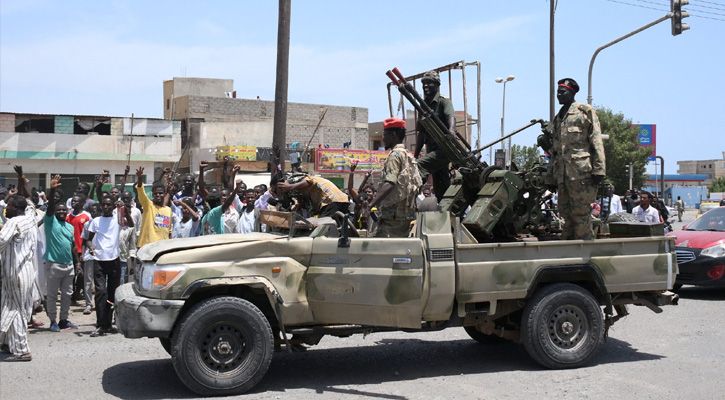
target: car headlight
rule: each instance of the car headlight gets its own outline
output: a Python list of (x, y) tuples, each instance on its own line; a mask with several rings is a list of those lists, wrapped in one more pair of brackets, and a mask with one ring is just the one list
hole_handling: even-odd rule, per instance
[(186, 271), (188, 267), (180, 265), (161, 265), (161, 266), (151, 263), (144, 263), (141, 272), (139, 286), (141, 290), (161, 290), (169, 286), (179, 279)]
[(715, 245), (702, 250), (700, 254), (704, 256), (713, 257), (724, 257), (725, 255), (725, 244), (720, 243), (722, 244)]

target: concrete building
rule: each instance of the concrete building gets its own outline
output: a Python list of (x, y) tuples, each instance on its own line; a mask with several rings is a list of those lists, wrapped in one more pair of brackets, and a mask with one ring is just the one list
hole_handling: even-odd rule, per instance
[[(244, 163), (243, 167), (257, 170), (268, 161), (268, 154), (272, 144), (274, 109), (274, 102), (260, 99), (246, 99), (234, 98), (233, 80), (193, 78), (175, 78), (164, 82), (164, 114), (183, 121), (183, 127), (188, 122), (190, 129), (189, 149), (181, 166), (196, 166), (201, 160), (213, 161), (220, 146), (256, 146), (261, 164)], [(368, 126), (368, 108), (289, 102), (287, 108), (287, 148), (303, 149), (310, 139), (324, 111), (325, 115), (310, 145), (312, 151), (319, 143), (335, 148), (343, 148), (346, 142), (351, 149), (369, 149)]]
[[(4, 186), (18, 183), (12, 166), (19, 164), (23, 166), (26, 177), (30, 180), (31, 187), (46, 188), (53, 174), (61, 174), (66, 195), (72, 192), (79, 182), (90, 182), (105, 169), (111, 171), (111, 183), (118, 184), (123, 174), (129, 156), (133, 175), (137, 166), (144, 166), (148, 182), (152, 181), (163, 167), (173, 165), (179, 158), (181, 145), (180, 122), (158, 119), (136, 118), (133, 122), (133, 138), (131, 134), (131, 118), (100, 116), (29, 114), (2, 112), (0, 116), (0, 155), (4, 161), (0, 165), (0, 183)], [(133, 182), (135, 177), (129, 176), (129, 183)]]
[(677, 161), (679, 174), (706, 174), (707, 178), (704, 184), (709, 186), (715, 178), (725, 177), (725, 152), (723, 152), (723, 159), (699, 160), (693, 160)]

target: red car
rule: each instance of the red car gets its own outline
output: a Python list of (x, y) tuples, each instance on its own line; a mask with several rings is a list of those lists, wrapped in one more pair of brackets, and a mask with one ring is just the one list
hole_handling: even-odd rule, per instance
[(676, 249), (679, 271), (675, 285), (676, 289), (684, 285), (711, 286), (725, 286), (725, 235), (725, 207), (718, 207), (707, 212), (691, 223), (685, 226), (682, 230), (669, 233), (667, 235), (676, 237)]

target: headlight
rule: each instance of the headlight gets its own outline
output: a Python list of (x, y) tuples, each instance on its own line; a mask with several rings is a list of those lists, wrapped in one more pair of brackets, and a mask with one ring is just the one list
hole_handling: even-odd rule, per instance
[(139, 285), (141, 290), (161, 290), (169, 286), (179, 279), (188, 268), (186, 266), (176, 265), (165, 265), (161, 266), (151, 263), (145, 263), (142, 268)]
[(717, 244), (719, 245), (712, 246), (705, 249), (700, 253), (701, 255), (711, 257), (721, 257), (725, 256), (725, 244)]

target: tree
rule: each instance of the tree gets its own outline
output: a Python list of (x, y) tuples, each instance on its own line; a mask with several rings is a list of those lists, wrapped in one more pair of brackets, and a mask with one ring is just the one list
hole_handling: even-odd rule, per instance
[(711, 193), (714, 193), (725, 192), (725, 178), (721, 177), (717, 177), (708, 188)]
[(511, 159), (514, 164), (521, 170), (530, 170), (534, 163), (540, 162), (539, 156), (542, 152), (535, 143), (533, 146), (523, 146), (512, 144), (511, 149)]
[(611, 181), (615, 188), (615, 193), (622, 194), (629, 188), (629, 164), (634, 165), (632, 186), (636, 188), (644, 187), (647, 179), (645, 166), (652, 150), (647, 147), (638, 147), (638, 128), (632, 126), (631, 120), (624, 117), (623, 113), (613, 113), (610, 109), (598, 107), (596, 111), (599, 118), (602, 134), (609, 135), (609, 139), (604, 141), (606, 161), (606, 178)]

